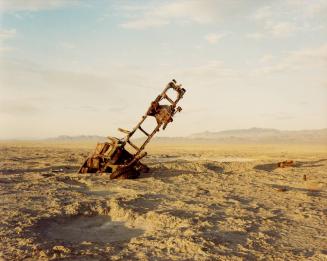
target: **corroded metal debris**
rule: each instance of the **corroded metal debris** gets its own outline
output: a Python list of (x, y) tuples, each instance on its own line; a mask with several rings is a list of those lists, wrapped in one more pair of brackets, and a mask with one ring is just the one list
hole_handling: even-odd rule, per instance
[(292, 160), (284, 160), (286, 161), (278, 162), (277, 165), (278, 167), (282, 168), (294, 166), (294, 161)]
[[(146, 172), (150, 169), (145, 165), (139, 161), (148, 154), (144, 151), (145, 147), (156, 133), (162, 128), (164, 130), (171, 121), (172, 123), (174, 115), (182, 110), (177, 104), (184, 94), (186, 90), (174, 80), (172, 80), (163, 91), (152, 103), (138, 124), (130, 131), (119, 128), (118, 130), (126, 135), (124, 138), (108, 137), (109, 141), (102, 143), (98, 143), (93, 154), (88, 157), (80, 168), (79, 173), (108, 173), (110, 178), (110, 179), (121, 178), (137, 178), (141, 172)], [(131, 140), (132, 137), (137, 130), (140, 130), (146, 137), (145, 141), (139, 146), (135, 145)], [(149, 117), (155, 117), (157, 125), (150, 133), (141, 126)], [(176, 98), (169, 97), (167, 93), (170, 89), (176, 92)], [(128, 150), (126, 144), (130, 145)], [(169, 104), (164, 104), (165, 102)]]

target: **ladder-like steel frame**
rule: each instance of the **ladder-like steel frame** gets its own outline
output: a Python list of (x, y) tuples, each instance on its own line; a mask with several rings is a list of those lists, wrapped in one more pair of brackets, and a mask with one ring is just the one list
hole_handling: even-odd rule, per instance
[[(146, 146), (157, 132), (161, 129), (159, 128), (165, 129), (169, 123), (173, 121), (174, 115), (182, 110), (181, 107), (177, 107), (177, 104), (184, 94), (186, 90), (173, 79), (166, 87), (161, 94), (157, 96), (141, 119), (134, 128), (130, 131), (118, 128), (118, 130), (126, 134), (124, 138), (119, 139), (115, 137), (107, 137), (111, 142), (98, 143), (95, 152), (86, 159), (80, 168), (79, 173), (108, 173), (110, 178), (110, 179), (121, 178), (135, 178), (139, 176), (141, 172), (145, 172), (150, 169), (139, 161), (148, 154), (144, 150)], [(145, 141), (139, 147), (132, 142), (131, 139), (137, 130), (140, 130), (146, 137)], [(157, 124), (151, 132), (147, 132), (142, 126), (142, 125), (148, 117), (154, 117), (157, 123)], [(177, 94), (176, 99), (169, 97), (167, 93), (170, 89), (174, 90)], [(131, 152), (130, 149), (125, 149), (128, 143), (135, 151)]]

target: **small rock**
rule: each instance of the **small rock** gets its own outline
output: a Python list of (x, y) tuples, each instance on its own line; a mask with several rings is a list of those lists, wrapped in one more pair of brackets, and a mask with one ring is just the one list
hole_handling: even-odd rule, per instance
[(39, 256), (42, 257), (47, 257), (47, 253), (45, 251), (41, 250), (39, 253)]
[(86, 241), (84, 241), (80, 244), (85, 245), (92, 245), (92, 242)]
[(15, 227), (15, 231), (18, 235), (19, 234), (22, 232), (22, 228), (20, 227)]
[(54, 251), (59, 252), (65, 253), (69, 253), (72, 251), (68, 248), (60, 245), (56, 245), (58, 246), (54, 246), (53, 249)]
[(52, 170), (52, 172), (56, 173), (63, 172), (65, 171), (61, 168), (59, 169)]
[(55, 175), (51, 173), (45, 173), (40, 175), (43, 175), (41, 176), (48, 178), (46, 177), (51, 177)]

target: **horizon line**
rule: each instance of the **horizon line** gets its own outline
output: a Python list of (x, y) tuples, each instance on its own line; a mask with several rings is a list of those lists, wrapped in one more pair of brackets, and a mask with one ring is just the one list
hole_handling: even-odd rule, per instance
[[(327, 128), (327, 127), (314, 129), (286, 129), (270, 128), (250, 127), (250, 128), (228, 129), (226, 129), (218, 131), (204, 130), (200, 132), (196, 132), (188, 135), (182, 136), (158, 136), (153, 138), (186, 138), (196, 134), (209, 133), (218, 133), (227, 131), (248, 130), (256, 129), (267, 130), (272, 130), (286, 132), (291, 131), (295, 132), (308, 131), (317, 131), (326, 130)], [(4, 138), (0, 138), (0, 141), (41, 141), (63, 137), (96, 137), (105, 138), (109, 136), (110, 135), (89, 134), (83, 134), (73, 135), (61, 134), (59, 135), (40, 138), (36, 137), (22, 137)], [(136, 137), (139, 138), (141, 137)]]

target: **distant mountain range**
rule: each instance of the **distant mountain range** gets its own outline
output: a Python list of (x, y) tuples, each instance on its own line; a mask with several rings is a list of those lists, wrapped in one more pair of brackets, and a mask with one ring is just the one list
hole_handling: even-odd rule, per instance
[[(152, 142), (157, 143), (229, 143), (316, 143), (327, 144), (327, 128), (324, 129), (314, 130), (287, 131), (274, 129), (262, 128), (252, 128), (248, 129), (227, 130), (215, 132), (206, 131), (204, 132), (196, 133), (186, 137), (155, 137)], [(100, 142), (106, 140), (106, 137), (94, 135), (68, 136), (63, 135), (53, 138), (45, 139), (48, 141), (77, 141), (75, 142), (90, 141)]]
[(327, 128), (323, 129), (315, 130), (310, 130), (288, 131), (274, 129), (260, 128), (252, 128), (248, 129), (226, 130), (225, 131), (213, 132), (205, 131), (207, 132), (196, 133), (189, 136), (190, 139), (199, 140), (205, 140), (225, 142), (233, 142), (237, 143), (242, 142), (267, 143), (327, 143)]

